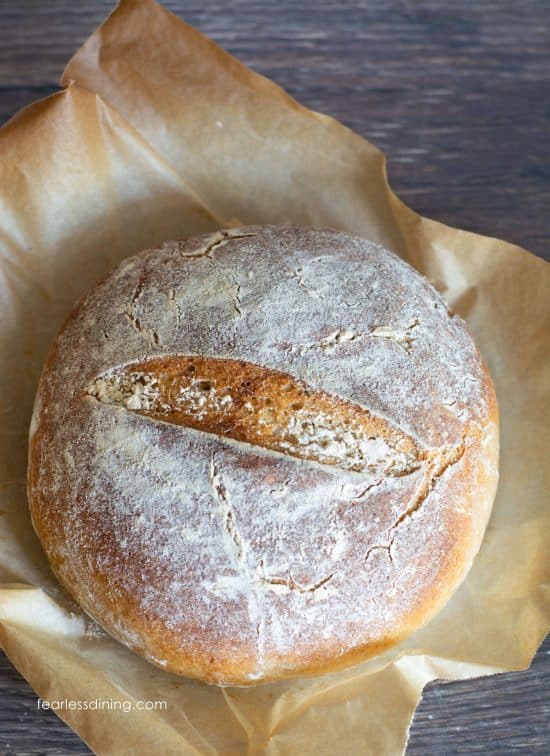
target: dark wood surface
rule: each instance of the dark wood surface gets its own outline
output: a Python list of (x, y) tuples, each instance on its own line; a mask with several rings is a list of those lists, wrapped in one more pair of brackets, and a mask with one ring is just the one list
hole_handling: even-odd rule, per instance
[[(308, 107), (332, 114), (386, 151), (390, 181), (400, 196), (418, 212), (450, 224), (514, 242), (550, 259), (550, 0), (489, 0), (446, 2), (431, 0), (376, 0), (349, 2), (246, 0), (174, 0), (164, 3), (255, 69), (275, 80)], [(412, 725), (408, 756), (430, 753), (550, 754), (550, 644), (547, 640), (528, 671), (472, 681), (429, 684)], [(111, 2), (75, 0), (0, 0), (0, 124), (25, 104), (55, 91), (65, 61), (111, 9)], [(52, 712), (38, 711), (33, 691), (2, 655), (0, 659), (0, 754), (57, 756), (90, 752)]]

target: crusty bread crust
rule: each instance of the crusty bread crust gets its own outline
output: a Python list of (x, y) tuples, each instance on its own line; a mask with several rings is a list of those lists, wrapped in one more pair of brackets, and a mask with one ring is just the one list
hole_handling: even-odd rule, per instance
[(115, 637), (150, 660), (171, 671), (221, 685), (243, 685), (339, 669), (376, 654), (407, 637), (445, 603), (466, 574), (483, 538), (498, 479), (498, 412), (491, 378), (461, 319), (451, 313), (434, 288), (400, 259), (370, 242), (335, 231), (278, 227), (248, 227), (166, 244), (125, 261), (80, 301), (62, 328), (48, 356), (38, 390), (30, 437), (28, 488), (33, 523), (56, 575), (83, 608)]

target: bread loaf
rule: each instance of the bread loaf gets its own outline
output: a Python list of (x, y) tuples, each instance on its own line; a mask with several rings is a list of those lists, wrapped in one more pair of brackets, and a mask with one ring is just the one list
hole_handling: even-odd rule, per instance
[(28, 488), (33, 523), (56, 575), (86, 611), (121, 642), (170, 671), (222, 685), (242, 685), (337, 669), (364, 659), (402, 640), (440, 608), (464, 578), (480, 545), (497, 483), (498, 415), (491, 379), (465, 326), (424, 278), (393, 254), (373, 243), (335, 231), (281, 227), (246, 227), (164, 245), (126, 260), (78, 303), (57, 336), (43, 370), (31, 425)]

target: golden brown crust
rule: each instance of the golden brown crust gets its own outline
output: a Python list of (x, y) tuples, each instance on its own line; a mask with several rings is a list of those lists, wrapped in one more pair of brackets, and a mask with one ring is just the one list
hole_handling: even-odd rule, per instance
[[(173, 355), (124, 365), (99, 376), (86, 388), (86, 393), (103, 403), (118, 406), (156, 420), (191, 428), (323, 464), (335, 465), (358, 473), (368, 468), (374, 472), (378, 466), (387, 474), (403, 475), (418, 467), (430, 455), (417, 447), (414, 440), (383, 418), (340, 398), (312, 388), (287, 373), (267, 369), (262, 366), (234, 360), (193, 356)], [(374, 440), (378, 442), (379, 451), (372, 449)]]
[[(426, 622), (448, 599), (467, 572), (480, 545), (490, 511), (497, 480), (498, 412), (490, 376), (462, 323), (445, 311), (443, 301), (409, 268), (380, 248), (337, 232), (253, 227), (169, 245), (129, 260), (82, 300), (65, 323), (45, 363), (31, 430), (28, 487), (33, 522), (56, 575), (87, 612), (117, 638), (165, 669), (213, 683), (242, 685), (339, 669), (385, 650)], [(326, 277), (345, 260), (356, 277), (388, 288), (386, 301), (361, 301), (366, 281), (333, 280), (324, 288), (318, 260), (329, 255)], [(287, 306), (295, 321), (290, 323), (271, 292), (285, 275)], [(193, 300), (185, 277), (191, 266), (198, 292)], [(342, 323), (340, 299), (353, 317), (349, 328)], [(261, 282), (249, 284), (242, 265), (248, 265)], [(230, 295), (219, 293), (228, 279), (235, 283)], [(292, 423), (301, 412), (305, 425)]]

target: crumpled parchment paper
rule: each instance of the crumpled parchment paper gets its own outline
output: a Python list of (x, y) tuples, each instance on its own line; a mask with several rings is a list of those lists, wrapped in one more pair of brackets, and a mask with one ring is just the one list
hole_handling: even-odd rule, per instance
[[(0, 130), (0, 638), (1, 645), (41, 698), (49, 700), (167, 701), (165, 710), (65, 710), (57, 712), (99, 754), (397, 754), (405, 748), (409, 724), (425, 684), (435, 678), (459, 679), (527, 667), (549, 625), (548, 581), (549, 401), (550, 266), (527, 252), (505, 242), (465, 232), (419, 217), (399, 200), (388, 186), (382, 152), (332, 119), (303, 108), (272, 82), (254, 73), (152, 0), (125, 0), (70, 61), (62, 80), (65, 90), (25, 109)], [(471, 573), (443, 612), (400, 647), (345, 672), (242, 689), (211, 687), (158, 670), (113, 640), (86, 617), (54, 580), (31, 526), (25, 492), (27, 432), (37, 381), (48, 345), (75, 301), (120, 259), (163, 241), (214, 229), (237, 220), (243, 223), (275, 222), (331, 226), (365, 236), (394, 250), (426, 275), (466, 320), (493, 373), (501, 412), (501, 481), (488, 531)]]

